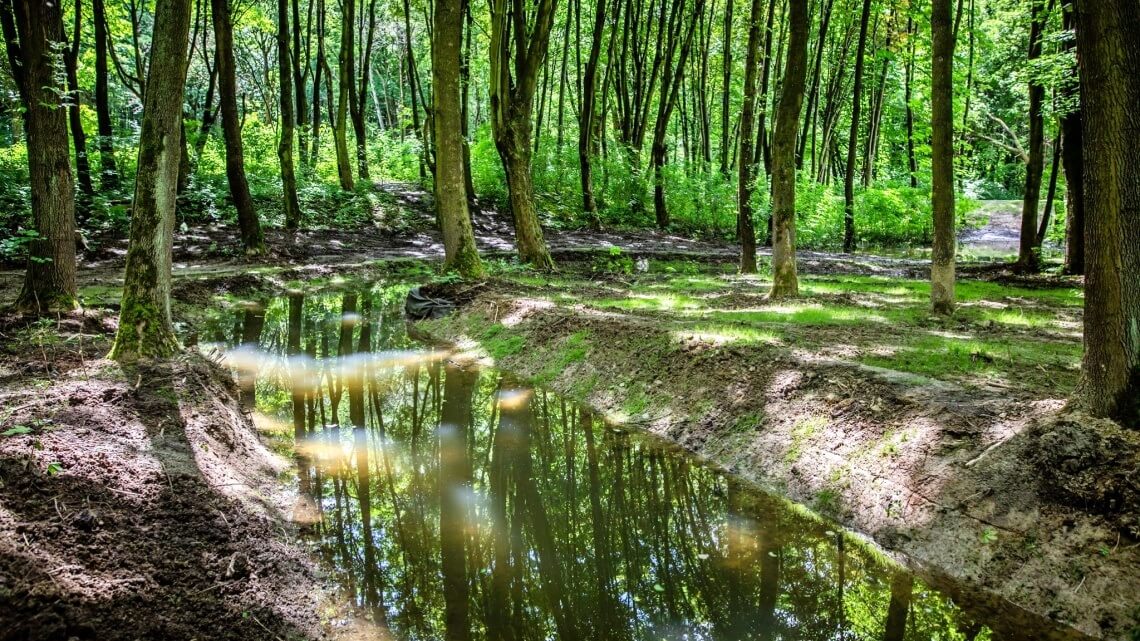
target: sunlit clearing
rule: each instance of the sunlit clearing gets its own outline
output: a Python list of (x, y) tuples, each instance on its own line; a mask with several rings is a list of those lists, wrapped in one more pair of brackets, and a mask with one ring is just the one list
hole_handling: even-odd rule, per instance
[(526, 404), (533, 394), (533, 390), (526, 389), (520, 390), (505, 390), (498, 393), (497, 403), (499, 407), (505, 409), (516, 409), (520, 408)]
[(781, 342), (779, 337), (774, 331), (758, 330), (742, 327), (725, 326), (716, 328), (696, 329), (689, 331), (674, 331), (672, 335), (673, 339), (682, 342), (694, 341), (719, 346), (731, 343), (760, 343), (772, 345), (776, 345)]

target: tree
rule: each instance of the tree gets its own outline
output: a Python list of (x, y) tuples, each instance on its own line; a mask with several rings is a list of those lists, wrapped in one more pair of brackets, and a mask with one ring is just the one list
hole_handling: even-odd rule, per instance
[(25, 111), (24, 116), (31, 190), (31, 200), (35, 237), (27, 244), (28, 262), (24, 283), (16, 302), (17, 309), (27, 312), (40, 313), (74, 309), (76, 305), (75, 222), (75, 202), (71, 169), (68, 153), (68, 114), (59, 97), (66, 91), (56, 73), (56, 57), (49, 36), (60, 37), (63, 31), (61, 3), (36, 0), (0, 0), (0, 21), (6, 42), (10, 69), (16, 82)]
[(110, 357), (119, 360), (132, 360), (142, 357), (166, 357), (178, 350), (178, 342), (172, 326), (170, 305), (172, 250), (178, 173), (182, 148), (182, 111), (192, 0), (157, 0), (154, 19), (154, 37), (147, 80), (124, 285), (118, 329)]
[[(68, 96), (67, 103), (72, 144), (75, 154), (76, 175), (78, 186), (77, 215), (81, 219), (85, 219), (89, 216), (95, 194), (88, 155), (86, 134), (82, 126), (78, 72), (78, 63), (82, 34), (82, 1), (77, 1), (74, 6), (73, 15), (74, 24), (72, 42), (63, 53)], [(65, 42), (64, 34), (60, 31), (59, 40)]]
[(99, 149), (101, 170), (100, 189), (104, 192), (116, 192), (120, 187), (120, 180), (114, 152), (114, 133), (110, 114), (109, 97), (108, 35), (107, 31), (104, 0), (92, 0), (95, 53), (95, 100), (98, 138), (97, 145)]
[[(1024, 192), (1017, 269), (1026, 272), (1039, 271), (1040, 247), (1036, 241), (1037, 221), (1044, 162), (1044, 119), (1043, 110), (1045, 89), (1038, 77), (1031, 77), (1029, 84), (1029, 124), (1028, 157)], [(1028, 56), (1028, 64), (1031, 68), (1035, 61), (1041, 57), (1044, 26), (1047, 14), (1040, 0), (1031, 0), (1031, 23)]]
[(595, 8), (595, 18), (589, 53), (583, 75), (580, 100), (578, 152), (584, 211), (595, 229), (600, 228), (597, 204), (593, 189), (591, 158), (594, 152), (593, 143), (595, 136), (594, 126), (597, 118), (597, 73), (602, 41), (605, 31), (606, 9), (607, 0), (597, 0)]
[(278, 148), (283, 194), (286, 230), (294, 231), (300, 226), (301, 214), (297, 196), (297, 187), (293, 154), (293, 143), (295, 128), (294, 105), (292, 91), (294, 80), (291, 59), (290, 47), (289, 0), (278, 0), (278, 14), (277, 37), (280, 88), (279, 103), (280, 138)]
[(806, 0), (788, 0), (789, 36), (783, 87), (777, 111), (772, 147), (772, 207), (773, 229), (773, 281), (770, 296), (774, 299), (798, 296), (798, 286), (795, 249), (796, 158), (796, 135), (803, 103), (807, 61), (808, 21)]
[(854, 180), (858, 137), (861, 112), (865, 53), (871, 5), (871, 0), (863, 0), (855, 64), (852, 106), (846, 165), (844, 176), (844, 238), (843, 249), (846, 254), (854, 251), (855, 239), (854, 212)]
[(755, 163), (753, 158), (754, 144), (753, 138), (754, 124), (754, 112), (756, 105), (757, 68), (759, 64), (759, 49), (762, 0), (752, 0), (749, 22), (744, 84), (744, 100), (741, 111), (740, 125), (741, 129), (738, 172), (738, 230), (741, 246), (740, 271), (747, 274), (756, 272), (756, 242), (751, 201), (753, 188)]
[(490, 81), (491, 123), (496, 146), (506, 173), (510, 204), (514, 220), (517, 246), (521, 261), (543, 269), (554, 267), (537, 216), (531, 172), (532, 143), (532, 112), (539, 71), (547, 53), (557, 0), (539, 0), (533, 10), (529, 26), (526, 0), (491, 0), (490, 63)]
[(1095, 415), (1120, 417), (1133, 426), (1140, 426), (1140, 329), (1140, 230), (1140, 149), (1134, 143), (1140, 127), (1140, 78), (1135, 71), (1140, 67), (1140, 6), (1133, 0), (1099, 0), (1095, 2), (1077, 2), (1077, 47), (1082, 95), (1085, 216), (1085, 270), (1086, 276), (1084, 353), (1078, 393), (1079, 403)]
[(954, 232), (955, 207), (954, 198), (953, 101), (953, 64), (954, 40), (952, 30), (951, 0), (934, 0), (931, 19), (932, 33), (932, 199), (934, 234), (932, 252), (931, 297), (934, 313), (952, 314), (955, 304), (955, 260), (956, 240)]
[[(1061, 119), (1062, 161), (1066, 182), (1066, 250), (1064, 268), (1065, 274), (1084, 274), (1084, 204), (1082, 118), (1079, 103), (1079, 84), (1074, 84), (1065, 88), (1063, 94), (1070, 107)], [(1066, 31), (1075, 30), (1075, 0), (1062, 0), (1063, 24)], [(1075, 34), (1066, 39), (1063, 46), (1066, 51), (1073, 51), (1076, 46)], [(1079, 71), (1073, 67), (1073, 75), (1078, 75)]]
[(259, 219), (255, 210), (245, 172), (244, 154), (238, 100), (232, 22), (229, 0), (211, 0), (212, 13), (219, 79), (220, 105), (226, 154), (226, 174), (233, 202), (237, 211), (242, 244), (247, 255), (258, 255), (266, 252)]
[(445, 245), (445, 269), (454, 269), (466, 278), (480, 278), (483, 274), (482, 266), (476, 249), (468, 205), (464, 171), (464, 140), (461, 122), (460, 75), (464, 13), (462, 4), (458, 2), (442, 2), (436, 5), (433, 19), (432, 58), (433, 118), (436, 151), (435, 198)]
[(340, 49), (338, 59), (338, 92), (336, 110), (336, 118), (333, 132), (336, 154), (338, 175), (341, 189), (347, 191), (353, 190), (354, 184), (347, 143), (348, 114), (350, 98), (355, 77), (354, 69), (355, 65), (354, 33), (355, 27), (355, 0), (343, 0), (341, 4), (342, 10)]

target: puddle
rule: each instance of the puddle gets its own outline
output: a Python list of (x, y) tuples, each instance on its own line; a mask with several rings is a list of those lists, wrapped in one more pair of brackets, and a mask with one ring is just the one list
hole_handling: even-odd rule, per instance
[(938, 589), (894, 565), (860, 539), (794, 505), (761, 492), (669, 444), (638, 431), (610, 425), (589, 410), (546, 390), (529, 388), (497, 369), (460, 367), (450, 353), (426, 348), (409, 337), (400, 309), (406, 287), (390, 286), (348, 293), (299, 294), (216, 310), (206, 324), (200, 348), (230, 363), (259, 426), (295, 444), (298, 500), (292, 515), (327, 568), (355, 621), (381, 639), (537, 639), (1006, 639), (1075, 638), (1068, 630), (973, 597), (959, 586)]

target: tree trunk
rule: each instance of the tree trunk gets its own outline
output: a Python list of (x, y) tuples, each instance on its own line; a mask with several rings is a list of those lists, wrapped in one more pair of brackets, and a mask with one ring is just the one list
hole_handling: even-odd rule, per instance
[[(1043, 113), (1044, 95), (1044, 87), (1035, 79), (1031, 79), (1029, 86), (1029, 125), (1028, 158), (1026, 173), (1017, 267), (1020, 272), (1035, 272), (1040, 270), (1040, 254), (1036, 245), (1037, 220), (1044, 161), (1044, 117)], [(1040, 2), (1033, 2), (1028, 57), (1028, 64), (1032, 65), (1041, 56), (1043, 31), (1047, 13)]]
[(236, 64), (233, 46), (233, 36), (229, 0), (211, 0), (219, 79), (220, 106), (226, 151), (226, 173), (234, 205), (237, 211), (242, 243), (247, 255), (258, 255), (266, 252), (260, 223), (253, 203), (245, 173), (243, 145), (237, 99)]
[(607, 0), (596, 0), (594, 28), (591, 38), (590, 50), (582, 79), (581, 98), (579, 119), (578, 153), (584, 212), (595, 230), (601, 227), (597, 204), (593, 191), (592, 174), (592, 157), (594, 153), (594, 132), (597, 115), (596, 97), (597, 89), (597, 72), (602, 40), (605, 32), (606, 6)]
[[(1066, 250), (1064, 266), (1064, 274), (1084, 274), (1085, 250), (1084, 246), (1085, 230), (1083, 169), (1083, 149), (1081, 109), (1078, 107), (1061, 118), (1062, 138), (1062, 161), (1066, 182)], [(1075, 28), (1075, 0), (1062, 0), (1063, 18), (1064, 29), (1070, 30)], [(1066, 39), (1065, 47), (1070, 50), (1076, 47), (1074, 39)], [(1080, 90), (1073, 86), (1068, 97), (1072, 100)]]
[(932, 27), (932, 199), (933, 217), (932, 278), (931, 296), (933, 311), (940, 314), (952, 314), (955, 306), (955, 262), (956, 244), (955, 231), (953, 123), (953, 64), (954, 42), (952, 32), (952, 13), (951, 0), (934, 0), (931, 23)]
[(420, 155), (419, 172), (421, 181), (426, 180), (426, 168), (425, 157), (427, 152), (426, 147), (426, 142), (423, 138), (420, 126), (417, 83), (418, 75), (412, 43), (412, 37), (410, 17), (410, 5), (409, 0), (403, 0), (405, 51), (410, 90), (411, 108), (411, 113), (415, 135), (421, 139), (421, 144), (424, 148)]
[(472, 34), (474, 26), (470, 8), (470, 0), (462, 0), (463, 10), (465, 19), (463, 56), (460, 69), (461, 97), (461, 112), (460, 119), (463, 150), (463, 163), (464, 179), (469, 215), (479, 212), (479, 204), (473, 181), (469, 138), (470, 116), (470, 90), (471, 82), (470, 67)]
[(797, 159), (797, 169), (802, 169), (809, 135), (809, 127), (814, 129), (818, 107), (820, 85), (821, 81), (821, 66), (829, 29), (834, 0), (827, 0), (826, 5), (821, 8), (820, 28), (817, 38), (811, 85), (808, 95), (808, 104), (801, 134), (798, 142)]
[(853, 252), (855, 245), (854, 200), (854, 179), (862, 103), (862, 96), (865, 52), (871, 5), (871, 0), (863, 0), (859, 36), (856, 52), (850, 131), (849, 132), (846, 166), (844, 176), (844, 238), (843, 249), (845, 253)]
[(342, 0), (341, 33), (338, 72), (338, 90), (335, 125), (333, 133), (335, 145), (339, 183), (342, 190), (349, 191), (354, 190), (354, 182), (347, 143), (348, 112), (350, 95), (355, 76), (354, 71), (355, 54), (354, 46), (355, 0)]
[[(471, 525), (468, 521), (469, 508), (465, 498), (472, 490), (472, 468), (470, 456), (468, 431), (473, 424), (472, 399), (477, 383), (477, 372), (448, 363), (446, 367), (439, 437), (439, 492), (440, 572), (442, 576), (444, 603), (444, 628), (446, 641), (471, 641), (471, 630), (469, 584), (465, 543)], [(441, 2), (436, 5), (434, 42), (440, 37), (438, 12), (446, 7), (461, 17), (457, 20), (462, 30), (462, 7), (457, 2)], [(458, 45), (458, 33), (454, 44)], [(433, 84), (433, 92), (439, 89)]]
[(723, 64), (722, 75), (721, 116), (720, 167), (721, 174), (728, 178), (731, 141), (731, 128), (730, 115), (731, 81), (733, 64), (732, 53), (732, 32), (734, 0), (726, 0), (723, 31), (722, 36), (723, 47), (722, 60)]
[(909, 51), (904, 83), (905, 83), (904, 96), (905, 103), (906, 137), (909, 177), (911, 188), (918, 188), (918, 170), (914, 139), (914, 112), (912, 103), (913, 95), (913, 85), (915, 69), (915, 43), (917, 39), (917, 30), (912, 17), (908, 15), (908, 24), (907, 29), (909, 44)]
[(48, 39), (49, 35), (62, 34), (62, 11), (59, 3), (34, 0), (4, 0), (0, 5), (0, 13), (10, 66), (24, 106), (33, 221), (36, 237), (27, 244), (28, 264), (24, 283), (16, 302), (17, 310), (39, 314), (76, 308), (75, 224), (75, 205), (72, 176), (69, 158), (67, 112), (59, 102), (64, 88), (58, 85), (52, 58), (52, 44)]
[(913, 578), (910, 574), (903, 571), (898, 571), (892, 576), (890, 598), (883, 636), (884, 641), (904, 641), (907, 620), (912, 596), (913, 584)]
[(1035, 244), (1036, 251), (1040, 252), (1047, 234), (1055, 201), (1062, 147), (1062, 132), (1058, 129), (1053, 142), (1053, 154), (1044, 210), (1036, 233)]
[(776, 117), (772, 148), (773, 281), (770, 297), (774, 299), (798, 296), (798, 285), (795, 250), (795, 208), (796, 171), (795, 156), (796, 138), (803, 101), (807, 62), (808, 21), (806, 0), (788, 0), (790, 34), (783, 86)]
[(464, 177), (464, 144), (460, 90), (460, 75), (464, 13), (462, 4), (457, 2), (441, 2), (436, 5), (433, 18), (432, 57), (432, 82), (434, 139), (436, 143), (435, 199), (445, 247), (445, 270), (455, 270), (465, 278), (480, 278), (484, 274), (476, 248), (470, 216), (467, 206), (467, 194)]
[[(289, 0), (278, 0), (278, 21), (277, 34), (280, 98), (279, 108), (280, 134), (278, 149), (284, 203), (285, 229), (292, 232), (299, 228), (301, 220), (301, 213), (298, 201), (293, 149), (295, 129), (294, 103), (292, 92), (294, 79), (292, 71), (290, 47)], [(295, 30), (298, 25), (292, 25)]]
[(756, 240), (751, 201), (754, 177), (754, 143), (753, 139), (754, 123), (754, 113), (757, 99), (756, 92), (759, 51), (761, 13), (763, 6), (762, 0), (752, 0), (749, 24), (745, 69), (743, 102), (740, 119), (741, 129), (738, 171), (738, 230), (741, 246), (740, 272), (746, 274), (756, 273)]
[(314, 66), (314, 76), (312, 88), (311, 145), (308, 163), (310, 168), (315, 167), (319, 158), (321, 125), (322, 125), (321, 92), (322, 86), (326, 81), (323, 75), (326, 64), (325, 33), (326, 17), (326, 9), (325, 0), (311, 0), (317, 2), (317, 51)]
[(109, 94), (108, 37), (104, 4), (104, 0), (92, 0), (95, 48), (95, 100), (98, 135), (97, 145), (99, 149), (101, 169), (100, 190), (105, 193), (112, 193), (118, 191), (121, 185), (114, 153), (114, 136), (109, 103)]
[[(531, 175), (531, 122), (538, 72), (547, 53), (556, 0), (541, 0), (531, 13), (534, 17), (532, 28), (526, 29), (524, 0), (491, 0), (490, 65), (490, 92), (492, 129), (497, 150), (504, 165), (516, 234), (516, 242), (521, 260), (541, 269), (553, 268), (553, 264), (544, 240), (535, 205)], [(521, 26), (527, 33), (514, 32)]]
[(117, 360), (168, 357), (180, 348), (172, 326), (170, 306), (172, 249), (179, 165), (182, 152), (183, 120), (182, 113), (192, 0), (159, 0), (155, 9), (153, 43), (146, 87), (129, 243), (119, 326), (110, 357)]
[[(78, 1), (74, 6), (74, 25), (72, 45), (64, 52), (64, 63), (67, 80), (69, 125), (75, 154), (76, 175), (79, 192), (76, 207), (77, 218), (82, 222), (89, 216), (95, 194), (88, 155), (86, 134), (83, 128), (80, 111), (80, 94), (77, 69), (82, 31), (82, 2)], [(64, 40), (62, 31), (59, 35), (61, 42)]]
[(1077, 46), (1083, 102), (1084, 188), (1086, 206), (1085, 249), (1085, 331), (1082, 375), (1078, 390), (1079, 402), (1094, 415), (1118, 417), (1131, 427), (1140, 427), (1137, 405), (1140, 401), (1140, 279), (1135, 276), (1140, 273), (1140, 148), (1135, 145), (1140, 119), (1140, 48), (1140, 6), (1133, 0), (1100, 0), (1077, 3)]

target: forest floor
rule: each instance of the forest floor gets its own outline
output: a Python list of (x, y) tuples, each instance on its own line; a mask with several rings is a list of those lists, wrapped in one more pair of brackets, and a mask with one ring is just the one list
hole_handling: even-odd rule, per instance
[[(437, 289), (464, 304), (457, 314), (419, 326), (436, 338), (480, 349), (503, 366), (595, 406), (616, 422), (644, 427), (866, 534), (931, 577), (946, 576), (1023, 608), (1022, 616), (1063, 621), (1094, 637), (1123, 638), (1140, 630), (1133, 589), (1140, 581), (1140, 444), (1134, 432), (1062, 410), (1077, 380), (1081, 350), (1082, 296), (1079, 280), (1057, 276), (1017, 277), (999, 262), (963, 264), (959, 312), (949, 321), (928, 315), (927, 261), (883, 256), (801, 252), (802, 299), (769, 303), (765, 278), (735, 275), (736, 248), (729, 243), (684, 239), (656, 232), (552, 232), (547, 236), (561, 270), (548, 276), (492, 259), (490, 281), (473, 289)], [(124, 369), (103, 359), (113, 332), (126, 244), (121, 239), (96, 238), (78, 273), (86, 312), (40, 322), (5, 316), (0, 326), (0, 594), (17, 607), (0, 610), (0, 638), (314, 638), (341, 615), (324, 599), (321, 572), (295, 543), (290, 516), (295, 497), (282, 488), (289, 461), (265, 445), (237, 404), (227, 374), (192, 356), (164, 371)], [(388, 184), (373, 226), (267, 234), (270, 255), (247, 261), (226, 225), (177, 235), (175, 258), (176, 320), (192, 326), (194, 313), (223, 293), (236, 295), (337, 279), (426, 278), (443, 251), (419, 190)], [(492, 258), (511, 255), (509, 223), (492, 213), (475, 216), (480, 245)], [(0, 300), (14, 299), (23, 273), (0, 270)], [(420, 220), (394, 235), (392, 216)]]

